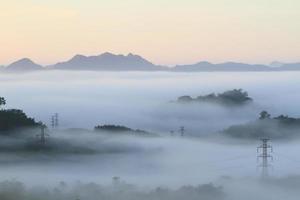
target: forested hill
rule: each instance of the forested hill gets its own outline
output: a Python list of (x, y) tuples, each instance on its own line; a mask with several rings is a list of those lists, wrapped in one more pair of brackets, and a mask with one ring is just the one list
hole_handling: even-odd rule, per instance
[(5, 99), (2, 97), (0, 97), (0, 132), (7, 132), (22, 128), (36, 127), (40, 125), (40, 124), (36, 122), (33, 118), (28, 117), (22, 110), (14, 109), (4, 109), (2, 108), (6, 103)]
[(224, 105), (232, 105), (230, 106), (243, 105), (249, 103), (250, 103), (254, 100), (250, 97), (249, 97), (248, 93), (244, 91), (241, 89), (232, 89), (234, 90), (229, 90), (222, 93), (218, 94), (213, 93), (205, 95), (201, 95), (195, 98), (192, 97), (187, 95), (179, 97), (176, 102), (179, 103), (212, 103)]
[(276, 116), (278, 117), (272, 117), (267, 111), (261, 111), (259, 119), (245, 124), (238, 125), (234, 125), (221, 132), (224, 134), (235, 138), (246, 139), (259, 139), (263, 138), (276, 139), (289, 139), (297, 137), (300, 137), (300, 118), (295, 118), (284, 115)]

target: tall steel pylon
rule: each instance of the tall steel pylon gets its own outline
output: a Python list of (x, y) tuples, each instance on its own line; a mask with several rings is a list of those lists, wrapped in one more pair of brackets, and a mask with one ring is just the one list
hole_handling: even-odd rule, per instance
[(272, 146), (268, 144), (269, 139), (265, 138), (261, 139), (262, 144), (258, 147), (257, 148), (257, 153), (259, 153), (259, 155), (257, 157), (258, 162), (261, 158), (262, 162), (260, 165), (257, 166), (261, 168), (261, 178), (263, 178), (264, 179), (269, 177), (269, 173), (268, 169), (272, 166), (268, 163), (269, 159), (270, 158), (273, 162), (273, 158), (272, 155), (269, 154), (269, 148), (271, 153), (273, 152), (273, 148)]
[(55, 127), (55, 120), (54, 116), (55, 115), (51, 116), (51, 128), (54, 129)]
[(40, 129), (41, 127), (41, 133), (36, 136), (40, 139), (39, 140), (40, 144), (44, 146), (46, 143), (46, 137), (50, 136), (46, 133), (45, 132), (46, 126), (45, 125), (41, 125)]
[(54, 116), (55, 122), (54, 120), (55, 126), (57, 129), (59, 125), (59, 118), (58, 113), (55, 113)]
[(51, 125), (52, 129), (57, 129), (59, 125), (59, 117), (58, 113), (55, 113), (55, 114), (51, 116)]

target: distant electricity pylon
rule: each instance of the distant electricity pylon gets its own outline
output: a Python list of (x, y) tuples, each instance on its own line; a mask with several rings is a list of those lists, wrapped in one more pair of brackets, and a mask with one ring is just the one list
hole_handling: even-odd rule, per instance
[(41, 125), (41, 133), (36, 136), (39, 138), (39, 141), (41, 145), (45, 145), (46, 143), (46, 137), (50, 136), (49, 135), (45, 133), (46, 126), (45, 125)]
[(185, 133), (185, 127), (183, 126), (181, 126), (179, 130), (181, 138), (182, 137), (183, 137)]
[(258, 162), (261, 158), (262, 162), (260, 165), (257, 166), (261, 168), (261, 177), (264, 179), (269, 177), (269, 173), (268, 171), (269, 167), (271, 167), (268, 162), (269, 161), (269, 157), (273, 162), (273, 158), (272, 155), (269, 154), (269, 148), (271, 153), (273, 152), (273, 148), (272, 146), (268, 144), (269, 139), (265, 138), (263, 138), (262, 140), (261, 138), (262, 144), (258, 147), (257, 148), (257, 153), (259, 153), (257, 157)]
[(58, 113), (55, 113), (55, 114), (51, 116), (51, 125), (52, 129), (57, 129), (59, 125), (59, 118)]

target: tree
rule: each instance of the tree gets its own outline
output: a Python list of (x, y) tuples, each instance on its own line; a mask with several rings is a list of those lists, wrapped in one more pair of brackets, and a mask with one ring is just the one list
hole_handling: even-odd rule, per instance
[(6, 102), (5, 98), (1, 97), (0, 98), (0, 108), (1, 106), (6, 104)]
[(260, 115), (259, 119), (262, 120), (266, 119), (270, 119), (271, 115), (266, 111), (262, 111), (260, 114)]
[(191, 96), (189, 96), (185, 95), (187, 96), (182, 96), (178, 98), (178, 102), (184, 102), (182, 103), (186, 102), (190, 102), (194, 100), (193, 99)]
[(0, 134), (2, 134), (1, 131), (8, 131), (21, 128), (30, 127), (38, 127), (39, 125), (33, 118), (27, 117), (27, 115), (21, 110), (14, 109), (10, 109), (8, 110), (0, 110)]

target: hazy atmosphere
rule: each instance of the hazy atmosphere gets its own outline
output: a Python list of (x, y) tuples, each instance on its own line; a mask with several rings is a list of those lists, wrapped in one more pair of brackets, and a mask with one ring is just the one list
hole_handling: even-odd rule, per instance
[(208, 0), (91, 0), (87, 2), (82, 0), (46, 0), (42, 1), (32, 0), (1, 0), (0, 15), (1, 32), (0, 43), (0, 64), (6, 65), (20, 58), (28, 57), (42, 64), (53, 64), (59, 60), (65, 60), (76, 54), (96, 55), (102, 52), (109, 52), (126, 54), (131, 52), (142, 55), (156, 64), (165, 65), (188, 64), (204, 60), (215, 62), (235, 61), (253, 63), (269, 63), (273, 61), (292, 62), (298, 62), (300, 44), (299, 39), (300, 29), (299, 14), (300, 4), (298, 0)]
[(298, 200), (300, 195), (300, 146), (300, 56), (300, 2), (296, 0), (91, 0), (21, 0), (0, 1), (0, 200), (233, 200)]
[[(277, 187), (280, 194), (289, 193), (293, 200), (293, 187), (288, 186), (300, 180), (293, 175), (298, 173), (300, 162), (298, 155), (300, 141), (296, 139), (291, 140), (282, 138), (273, 141), (274, 151), (274, 169), (269, 172), (272, 176), (268, 183), (259, 182), (260, 170), (255, 167), (259, 165), (256, 160), (256, 147), (260, 145), (259, 138), (241, 139), (224, 135), (221, 131), (232, 125), (241, 124), (256, 120), (263, 109), (275, 116), (283, 114), (298, 118), (300, 111), (296, 106), (299, 99), (299, 72), (258, 72), (236, 73), (219, 72), (209, 73), (135, 72), (86, 72), (51, 71), (20, 74), (0, 74), (1, 87), (0, 92), (6, 98), (7, 104), (5, 108), (16, 108), (24, 110), (29, 116), (46, 123), (49, 128), (47, 141), (49, 152), (26, 150), (22, 150), (24, 136), (29, 144), (35, 141), (35, 135), (39, 131), (25, 131), (26, 135), (10, 138), (2, 138), (1, 169), (2, 180), (13, 180), (22, 181), (29, 190), (19, 195), (43, 195), (31, 188), (39, 185), (45, 187), (58, 187), (67, 199), (73, 199), (77, 196), (83, 199), (90, 199), (98, 195), (112, 195), (112, 198), (120, 198), (111, 190), (115, 187), (111, 177), (119, 177), (117, 181), (130, 198), (162, 198), (160, 193), (147, 193), (157, 187), (169, 188), (168, 195), (164, 199), (173, 199), (172, 192), (187, 196), (185, 189), (177, 189), (185, 185), (204, 187), (203, 194), (195, 187), (196, 196), (208, 199), (221, 198), (246, 198), (249, 191), (256, 191), (259, 198), (264, 198), (260, 188), (271, 191)], [(212, 103), (178, 103), (177, 98), (184, 95), (194, 97), (211, 93), (221, 93), (236, 88), (243, 88), (254, 101), (249, 104), (238, 106), (230, 106)], [(114, 134), (109, 132), (97, 133), (93, 131), (95, 125), (113, 124), (126, 126), (135, 129), (145, 130), (158, 135), (149, 137)], [(55, 113), (59, 113), (59, 129), (51, 129), (51, 117)], [(185, 127), (184, 138), (180, 132), (180, 125)], [(15, 182), (9, 182), (7, 187), (17, 187)], [(55, 192), (48, 197), (52, 200), (57, 194)], [(237, 183), (240, 187), (237, 193), (234, 189)], [(85, 185), (91, 182), (101, 185)], [(138, 191), (140, 197), (134, 197)], [(14, 144), (18, 149), (12, 149)]]
[[(206, 125), (211, 129), (217, 128), (221, 129), (238, 122), (245, 122), (256, 119), (262, 110), (266, 110), (275, 115), (286, 114), (296, 117), (300, 116), (300, 108), (296, 107), (299, 99), (300, 80), (298, 72), (246, 73), (224, 73), (220, 72), (214, 73), (178, 73), (156, 72), (72, 72), (63, 71), (53, 71), (44, 73), (39, 72), (24, 74), (0, 74), (1, 85), (0, 92), (9, 101), (8, 108), (19, 108), (38, 120), (48, 124), (52, 113), (59, 112), (62, 120), (60, 126), (67, 128), (87, 128), (91, 129), (97, 124), (120, 124), (135, 128), (157, 131), (169, 131), (185, 124), (191, 126), (189, 129), (198, 129)], [(254, 100), (252, 105), (236, 108), (228, 108), (223, 106), (206, 104), (181, 106), (170, 102), (184, 95), (197, 96), (212, 93), (218, 93), (237, 88), (241, 88), (249, 93)], [(213, 119), (214, 124), (206, 124)]]

